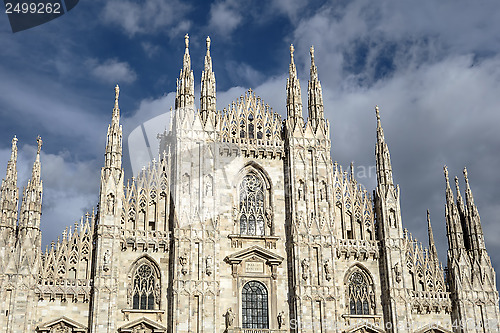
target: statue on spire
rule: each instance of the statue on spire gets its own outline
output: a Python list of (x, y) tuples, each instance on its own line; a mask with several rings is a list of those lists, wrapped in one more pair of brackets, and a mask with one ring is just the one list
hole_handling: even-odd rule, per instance
[(188, 52), (189, 46), (189, 35), (186, 33), (185, 37), (184, 35), (185, 42), (185, 46), (186, 52)]
[(38, 136), (37, 139), (37, 154), (40, 154), (41, 150), (41, 149), (43, 142), (40, 136)]

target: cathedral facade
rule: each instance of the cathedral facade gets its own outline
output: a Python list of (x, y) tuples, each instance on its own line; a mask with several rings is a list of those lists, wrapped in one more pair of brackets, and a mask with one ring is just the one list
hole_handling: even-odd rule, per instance
[(222, 111), (216, 109), (216, 90), (208, 37), (198, 111), (195, 107), (194, 80), (186, 35), (186, 47), (179, 78), (170, 129), (159, 135), (159, 155), (136, 177), (125, 181), (122, 166), (122, 132), (118, 102), (119, 88), (115, 87), (115, 101), (108, 133), (97, 208), (63, 232), (62, 236), (43, 251), (41, 245), (42, 188), (40, 154), (42, 142), (40, 138), (31, 177), (20, 197), (17, 181), (17, 138), (12, 140), (12, 154), (1, 187), (0, 210), (0, 332), (89, 332), (254, 333), (309, 332), (321, 333), (364, 332), (499, 332), (499, 304), (494, 270), (486, 249), (480, 220), (465, 170), (465, 194), (463, 198), (456, 178), (454, 192), (445, 166), (446, 224), (448, 247), (446, 268), (439, 262), (430, 221), (428, 217), (428, 246), (422, 246), (402, 225), (399, 185), (394, 185), (389, 150), (384, 136), (379, 111), (376, 107), (376, 141), (375, 150), (377, 185), (372, 195), (366, 191), (349, 171), (332, 162), (329, 121), (325, 119), (321, 86), (312, 47), (307, 112), (304, 118), (300, 87), (291, 47), (291, 59), (286, 87), (286, 116), (284, 120), (250, 90)]

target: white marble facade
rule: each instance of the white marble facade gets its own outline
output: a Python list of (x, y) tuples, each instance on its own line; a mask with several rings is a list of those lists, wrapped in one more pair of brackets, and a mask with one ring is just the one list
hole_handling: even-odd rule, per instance
[(195, 110), (194, 81), (189, 52), (189, 40), (186, 35), (186, 48), (178, 81), (171, 130), (160, 135), (159, 156), (135, 178), (125, 181), (122, 166), (122, 133), (118, 103), (119, 87), (115, 91), (115, 104), (108, 132), (98, 208), (65, 231), (59, 240), (42, 252), (41, 245), (42, 182), (40, 178), (40, 138), (32, 175), (19, 201), (17, 178), (17, 138), (12, 140), (12, 153), (1, 189), (0, 258), (0, 332), (126, 332), (227, 333), (322, 332), (499, 332), (498, 294), (495, 282), (495, 273), (485, 247), (480, 220), (465, 171), (465, 195), (463, 199), (456, 178), (456, 191), (451, 190), (446, 168), (446, 225), (449, 245), (447, 269), (439, 262), (429, 219), (429, 246), (424, 248), (401, 224), (400, 190), (393, 181), (390, 157), (377, 107), (376, 149), (377, 185), (373, 197), (358, 184), (352, 173), (332, 162), (329, 121), (325, 119), (321, 86), (312, 48), (307, 113), (307, 119), (303, 117), (301, 91), (291, 48), (291, 60), (287, 82), (286, 116), (284, 120), (250, 90), (222, 111), (216, 109), (216, 93), (209, 38), (201, 82), (200, 110)]

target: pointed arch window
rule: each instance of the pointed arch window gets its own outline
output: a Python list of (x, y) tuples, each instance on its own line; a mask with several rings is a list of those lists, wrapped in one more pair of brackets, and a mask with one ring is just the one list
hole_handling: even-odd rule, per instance
[(261, 282), (255, 281), (250, 281), (244, 285), (242, 292), (242, 328), (249, 328), (268, 329), (269, 327), (268, 312), (268, 293), (266, 287)]
[(159, 296), (157, 291), (159, 284), (157, 281), (156, 274), (154, 268), (148, 263), (142, 263), (136, 270), (133, 279), (133, 309), (149, 310), (153, 310), (155, 308), (155, 304), (159, 302)]
[(240, 215), (239, 219), (240, 225), (240, 233), (243, 235), (264, 235), (264, 185), (261, 179), (254, 173), (245, 175), (240, 184), (239, 191), (239, 211)]
[(369, 285), (365, 276), (360, 271), (356, 271), (349, 277), (348, 284), (348, 294), (350, 313), (352, 315), (370, 315), (370, 301)]

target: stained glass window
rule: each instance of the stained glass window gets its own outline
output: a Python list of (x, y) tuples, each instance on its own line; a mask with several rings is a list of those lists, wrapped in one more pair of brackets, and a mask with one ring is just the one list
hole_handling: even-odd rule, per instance
[(268, 317), (268, 295), (266, 287), (261, 283), (257, 281), (250, 281), (244, 285), (242, 292), (242, 328), (254, 328), (267, 329), (269, 328)]
[(155, 299), (155, 294), (154, 290), (155, 284), (155, 275), (152, 267), (149, 264), (145, 263), (138, 267), (135, 273), (133, 281), (133, 308), (136, 309), (150, 310), (154, 309)]
[(361, 272), (355, 272), (349, 277), (348, 293), (349, 297), (350, 313), (352, 315), (369, 315), (370, 310), (368, 286), (366, 279)]
[(240, 194), (239, 205), (240, 219), (239, 217), (240, 225), (240, 233), (244, 235), (264, 235), (264, 190), (262, 180), (256, 175), (252, 173), (245, 176), (242, 181), (239, 188)]

